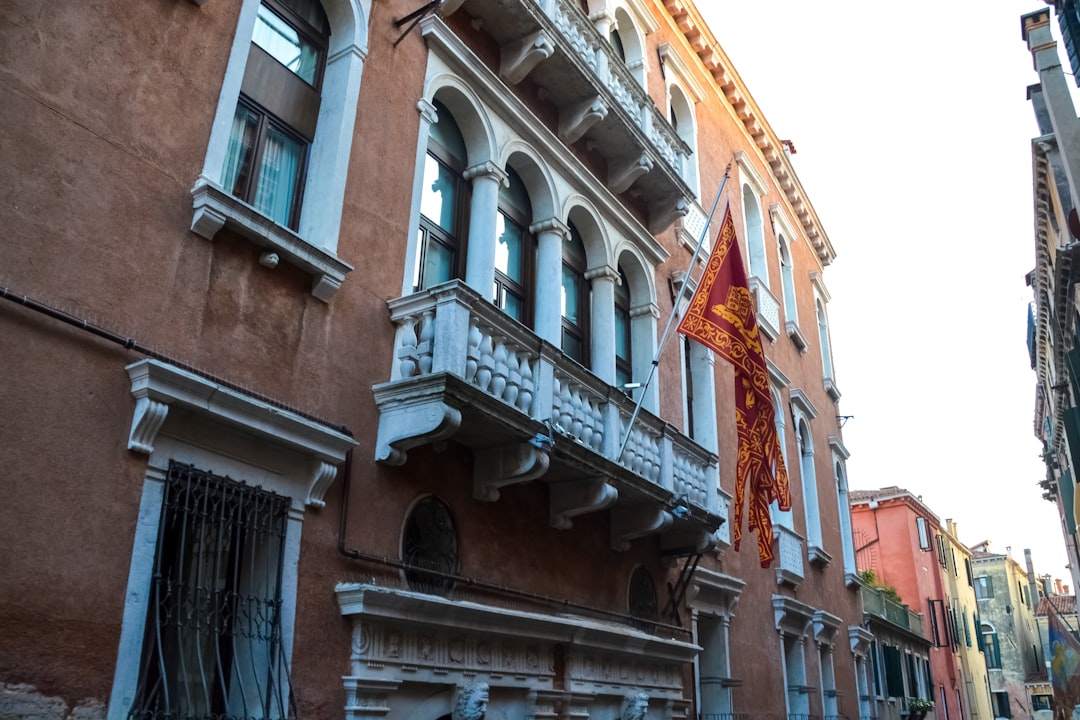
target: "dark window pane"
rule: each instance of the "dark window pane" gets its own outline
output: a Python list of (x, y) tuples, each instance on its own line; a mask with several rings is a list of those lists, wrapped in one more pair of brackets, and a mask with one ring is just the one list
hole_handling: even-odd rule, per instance
[(427, 288), (451, 279), (453, 274), (454, 254), (452, 249), (436, 241), (431, 241), (426, 249), (424, 266), (423, 287)]
[(572, 359), (578, 362), (583, 362), (584, 355), (583, 350), (583, 345), (580, 339), (569, 333), (565, 330), (562, 331), (562, 349), (565, 354)]

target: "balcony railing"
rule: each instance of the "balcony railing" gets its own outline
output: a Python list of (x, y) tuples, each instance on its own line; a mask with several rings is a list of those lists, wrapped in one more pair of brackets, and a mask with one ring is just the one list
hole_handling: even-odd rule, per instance
[(777, 583), (797, 586), (802, 580), (804, 576), (803, 545), (803, 539), (792, 530), (777, 524), (774, 528), (774, 535), (775, 555), (777, 560), (776, 571)]
[[(559, 134), (568, 145), (586, 137), (593, 149), (604, 157), (609, 177), (600, 179), (619, 194), (633, 187), (648, 207), (650, 231), (659, 233), (687, 211), (694, 194), (683, 178), (691, 150), (613, 48), (582, 11), (575, 0), (449, 0), (441, 11), (445, 16), (460, 7), (472, 17), (483, 22), (482, 27), (500, 46), (500, 74), (504, 81), (515, 85), (528, 76), (546, 92), (546, 99), (559, 109)], [(425, 34), (431, 36), (432, 19), (423, 24)]]
[(474, 477), (474, 495), (481, 500), (497, 500), (501, 487), (542, 477), (553, 482), (551, 523), (566, 528), (576, 514), (614, 507), (618, 516), (612, 518), (613, 546), (622, 547), (632, 538), (655, 531), (674, 544), (722, 540), (727, 534), (714, 533), (727, 515), (728, 498), (719, 491), (717, 457), (653, 414), (641, 410), (621, 455), (619, 450), (635, 407), (633, 401), (493, 306), (460, 280), (388, 302), (396, 332), (390, 380), (373, 388), (380, 415), (376, 459), (391, 464), (404, 463), (408, 449), (452, 437), (478, 454)]
[(780, 302), (759, 277), (751, 277), (748, 281), (748, 285), (756, 301), (756, 314), (758, 325), (762, 332), (770, 341), (774, 341), (779, 337), (780, 319)]
[(922, 614), (911, 610), (908, 605), (890, 600), (880, 588), (863, 587), (862, 594), (864, 612), (882, 617), (896, 625), (920, 635), (924, 634), (924, 619)]

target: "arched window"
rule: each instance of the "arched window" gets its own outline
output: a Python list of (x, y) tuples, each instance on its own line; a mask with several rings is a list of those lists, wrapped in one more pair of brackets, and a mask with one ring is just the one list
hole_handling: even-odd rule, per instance
[(620, 265), (619, 270), (620, 282), (615, 288), (615, 350), (616, 386), (621, 387), (633, 380), (633, 344), (630, 311), (630, 297), (629, 284), (625, 273)]
[(468, 202), (468, 184), (463, 178), (467, 156), (465, 144), (458, 126), (449, 110), (437, 100), (433, 103), (439, 119), (430, 127), (421, 194), (419, 245), (413, 283), (414, 292), (462, 275), (463, 249)]
[(834, 469), (839, 512), (844, 571), (846, 576), (854, 576), (857, 571), (854, 551), (848, 482), (846, 476), (846, 469), (843, 461), (840, 456), (834, 454)]
[(633, 623), (640, 629), (651, 631), (655, 622), (659, 619), (658, 600), (654, 582), (648, 571), (643, 567), (639, 566), (632, 573), (628, 589), (628, 607), (630, 614), (640, 622)]
[[(786, 424), (784, 406), (781, 402), (781, 395), (774, 387), (771, 392), (774, 410), (774, 424), (786, 469), (791, 473), (791, 466), (788, 461), (786, 441)], [(778, 505), (775, 501), (770, 506), (772, 520), (778, 525), (794, 532), (793, 510), (780, 511)]]
[(768, 274), (765, 253), (763, 221), (760, 205), (757, 195), (749, 185), (743, 184), (743, 207), (746, 229), (747, 243), (749, 258), (749, 275), (758, 278), (768, 288)]
[(568, 222), (570, 232), (563, 245), (561, 292), (561, 321), (562, 325), (561, 346), (564, 353), (588, 368), (589, 360), (589, 319), (591, 294), (591, 285), (585, 277), (587, 266), (586, 250), (579, 230), (573, 222)]
[(526, 325), (531, 322), (530, 277), (535, 255), (535, 243), (528, 229), (532, 221), (532, 208), (526, 188), (520, 176), (511, 168), (507, 168), (510, 186), (499, 188), (499, 207), (496, 223), (495, 278), (493, 293), (493, 303), (508, 315)]
[(315, 136), (330, 29), (326, 15), (318, 0), (263, 0), (258, 9), (246, 70), (233, 120), (221, 176), (224, 189), (279, 224), (297, 230), (304, 175), (310, 146)]
[(681, 87), (672, 83), (669, 87), (670, 102), (669, 113), (670, 121), (677, 134), (687, 145), (691, 151), (689, 156), (684, 159), (681, 169), (681, 175), (691, 189), (700, 195), (697, 164), (696, 124), (694, 114), (694, 104)]
[(797, 309), (797, 300), (795, 292), (793, 264), (788, 241), (781, 233), (778, 237), (778, 247), (781, 267), (784, 310), (786, 323), (798, 324)]
[(816, 304), (819, 339), (822, 358), (822, 366), (823, 380), (834, 380), (833, 373), (831, 351), (829, 336), (828, 320), (824, 304), (818, 297)]
[(626, 52), (620, 35), (616, 27), (612, 27), (608, 40), (618, 58), (625, 63), (626, 59)]
[(806, 529), (808, 550), (822, 550), (822, 537), (814, 454), (813, 442), (807, 422), (801, 419), (798, 423), (798, 431), (800, 458), (800, 470), (802, 482), (803, 498), (806, 521)]
[[(413, 507), (406, 520), (402, 535), (401, 552), (402, 562), (409, 567), (405, 571), (405, 577), (410, 589), (420, 592), (444, 596), (452, 589), (454, 582), (451, 576), (458, 571), (458, 541), (454, 524), (448, 507), (435, 496), (427, 496), (418, 501)], [(429, 569), (436, 572), (423, 572)]]

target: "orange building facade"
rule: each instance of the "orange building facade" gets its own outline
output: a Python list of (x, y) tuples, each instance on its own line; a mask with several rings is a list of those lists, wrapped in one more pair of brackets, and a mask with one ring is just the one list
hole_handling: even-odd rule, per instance
[[(0, 716), (48, 718), (289, 717), (408, 720), (471, 717), (600, 720), (644, 711), (647, 719), (882, 717), (859, 594), (824, 276), (835, 253), (784, 148), (693, 4), (684, 0), (454, 0), (428, 4), (389, 0), (157, 0), (49, 6), (16, 0), (0, 28), (0, 222), (0, 346), (3, 356), (0, 539)], [(720, 207), (730, 204), (745, 256), (792, 488), (793, 510), (775, 513), (774, 565), (762, 570), (750, 534), (738, 553), (731, 546), (737, 441), (731, 366), (676, 336), (658, 353), (667, 320), (695, 286), (694, 246), (717, 230), (707, 217), (727, 171)]]

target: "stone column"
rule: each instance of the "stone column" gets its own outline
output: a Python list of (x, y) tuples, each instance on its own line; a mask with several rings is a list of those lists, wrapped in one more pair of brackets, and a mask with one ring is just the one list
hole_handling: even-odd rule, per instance
[[(644, 382), (647, 378), (656, 353), (657, 335), (657, 323), (659, 311), (656, 305), (650, 302), (630, 308), (630, 316), (631, 320), (633, 377), (634, 382)], [(656, 372), (648, 388), (644, 390), (644, 396), (642, 400), (642, 407), (659, 416), (659, 378)]]
[(587, 270), (585, 277), (592, 282), (591, 341), (591, 370), (602, 380), (610, 385), (614, 385), (616, 381), (615, 368), (615, 284), (621, 282), (617, 270), (607, 265)]
[(509, 176), (503, 169), (489, 161), (467, 169), (463, 177), (472, 182), (472, 193), (465, 282), (487, 299), (491, 299), (494, 285), (495, 269), (496, 218), (498, 209), (498, 194), (500, 186), (509, 188)]
[(532, 224), (528, 230), (536, 236), (538, 245), (536, 266), (534, 330), (540, 337), (556, 346), (561, 346), (561, 283), (563, 242), (570, 237), (569, 227), (555, 217)]

